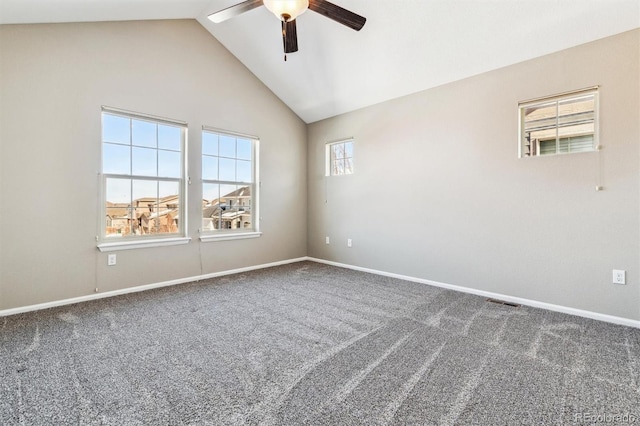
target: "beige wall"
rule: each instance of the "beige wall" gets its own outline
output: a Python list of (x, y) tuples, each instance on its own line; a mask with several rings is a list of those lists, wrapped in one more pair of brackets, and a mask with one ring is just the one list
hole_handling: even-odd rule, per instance
[[(640, 93), (640, 30), (630, 32), (306, 126), (194, 20), (105, 23), (0, 26), (0, 310), (91, 294), (96, 286), (103, 292), (309, 255), (340, 262), (638, 320), (640, 316), (640, 189), (639, 185)], [(190, 200), (200, 199), (200, 127), (204, 125), (261, 136), (261, 238), (200, 244), (196, 230), (201, 210), (192, 203), (189, 213), (191, 244), (117, 252), (118, 265), (107, 268), (106, 255), (96, 249), (100, 155), (100, 107), (105, 105), (189, 122)], [(601, 152), (531, 159), (517, 159), (517, 101), (594, 85), (601, 85)], [(324, 178), (324, 143), (351, 136), (356, 137), (355, 175)], [(627, 269), (627, 286), (611, 285), (611, 269)], [(346, 238), (353, 238), (353, 248), (346, 248)], [(323, 243), (328, 234), (333, 244)]]
[[(306, 125), (194, 20), (0, 26), (0, 245), (0, 310), (91, 294), (97, 286), (102, 292), (304, 256), (306, 251)], [(202, 124), (261, 137), (261, 238), (236, 241), (199, 243), (197, 229), (201, 214), (198, 202), (189, 207), (189, 234), (193, 239), (189, 245), (117, 251), (117, 266), (107, 267), (106, 254), (96, 250), (97, 219), (99, 215), (98, 176), (100, 169), (100, 118), (102, 105), (181, 120), (189, 123), (189, 173), (193, 182), (188, 189), (189, 200), (200, 200), (200, 134)]]
[[(639, 207), (640, 29), (315, 123), (308, 128), (308, 256), (461, 286), (637, 320), (640, 319), (640, 212)], [(600, 85), (600, 140), (604, 150), (597, 152), (518, 160), (518, 101), (595, 85)], [(351, 136), (355, 137), (355, 175), (324, 178), (324, 143)], [(611, 283), (613, 268), (627, 270), (627, 286), (617, 286)], [(353, 248), (346, 248), (347, 238), (353, 238)], [(604, 191), (595, 192), (596, 185), (604, 185)], [(331, 236), (331, 245), (325, 245), (325, 236)]]

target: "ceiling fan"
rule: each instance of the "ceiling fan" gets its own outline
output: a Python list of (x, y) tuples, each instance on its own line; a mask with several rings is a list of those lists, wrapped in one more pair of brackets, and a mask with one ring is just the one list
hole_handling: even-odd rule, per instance
[(277, 17), (281, 20), (282, 32), (285, 57), (286, 62), (286, 54), (298, 51), (297, 33), (296, 26), (296, 18), (308, 9), (323, 15), (341, 24), (358, 31), (365, 25), (366, 18), (352, 12), (325, 0), (247, 0), (209, 15), (208, 18), (215, 23), (219, 23), (263, 5)]

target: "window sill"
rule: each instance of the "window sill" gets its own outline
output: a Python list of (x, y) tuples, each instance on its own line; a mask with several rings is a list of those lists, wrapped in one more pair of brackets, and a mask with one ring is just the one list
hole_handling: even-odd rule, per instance
[(209, 234), (200, 236), (200, 241), (205, 242), (223, 241), (230, 240), (244, 239), (257, 238), (261, 236), (262, 232), (255, 231), (255, 232), (232, 233), (220, 234)]
[(125, 250), (134, 249), (155, 247), (176, 245), (187, 244), (191, 241), (191, 237), (175, 237), (177, 238), (155, 239), (136, 241), (112, 242), (98, 244), (97, 248), (102, 252)]

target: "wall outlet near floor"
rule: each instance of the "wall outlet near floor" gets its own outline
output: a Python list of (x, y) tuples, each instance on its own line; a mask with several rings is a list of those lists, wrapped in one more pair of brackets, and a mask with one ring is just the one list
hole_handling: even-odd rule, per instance
[(613, 277), (612, 279), (614, 284), (626, 284), (626, 271), (624, 270), (613, 270)]
[(347, 247), (352, 247), (352, 239), (347, 239)]
[(108, 255), (107, 264), (108, 266), (112, 266), (116, 265), (116, 254), (110, 254)]
[(331, 237), (327, 236), (325, 238), (325, 242), (328, 246), (330, 243), (330, 238)]

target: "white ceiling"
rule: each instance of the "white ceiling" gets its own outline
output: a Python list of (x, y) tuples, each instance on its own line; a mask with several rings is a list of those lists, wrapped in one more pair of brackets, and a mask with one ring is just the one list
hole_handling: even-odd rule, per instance
[(366, 17), (368, 21), (359, 33), (311, 11), (306, 12), (297, 19), (299, 52), (288, 55), (288, 61), (284, 63), (279, 21), (263, 6), (217, 25), (207, 19), (208, 14), (237, 3), (242, 0), (0, 0), (0, 23), (28, 23), (195, 18), (297, 114), (309, 123), (374, 104), (618, 33), (640, 27), (640, 0), (331, 0), (336, 4)]

